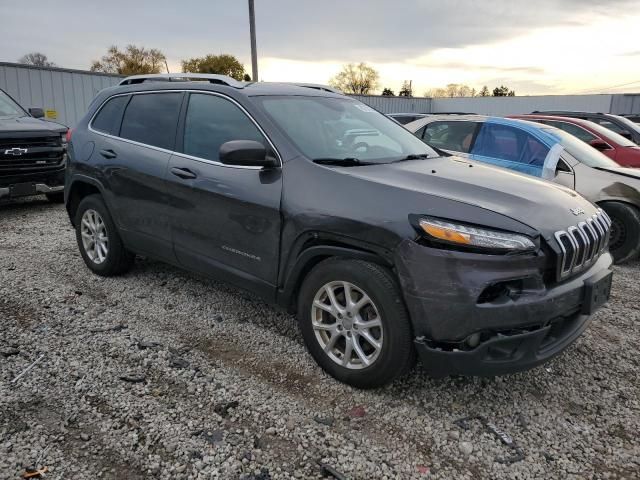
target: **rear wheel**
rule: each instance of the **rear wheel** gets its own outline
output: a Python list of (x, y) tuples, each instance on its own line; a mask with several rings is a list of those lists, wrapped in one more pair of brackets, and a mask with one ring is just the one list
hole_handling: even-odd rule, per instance
[(307, 347), (318, 364), (328, 373), (338, 380), (359, 388), (375, 388), (386, 384), (411, 369), (415, 361), (415, 355), (409, 318), (399, 289), (394, 279), (387, 270), (375, 264), (358, 260), (334, 259), (322, 261), (313, 269), (305, 280), (299, 293), (298, 320)]
[(600, 205), (610, 217), (612, 222), (609, 246), (610, 251), (614, 259), (615, 263), (622, 263), (637, 257), (640, 252), (640, 213), (634, 206), (619, 202), (606, 202)]
[(87, 267), (97, 274), (103, 276), (114, 276), (124, 273), (130, 269), (134, 263), (135, 255), (127, 250), (124, 246), (114, 223), (100, 195), (91, 195), (86, 197), (80, 202), (75, 217), (76, 237), (79, 249)]

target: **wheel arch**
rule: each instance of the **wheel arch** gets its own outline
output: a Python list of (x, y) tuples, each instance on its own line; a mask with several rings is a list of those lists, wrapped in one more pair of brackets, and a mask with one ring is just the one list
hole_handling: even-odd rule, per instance
[(94, 194), (99, 194), (104, 198), (102, 185), (97, 181), (88, 177), (81, 177), (73, 180), (65, 193), (66, 200), (65, 203), (66, 209), (72, 225), (75, 226), (74, 222), (77, 210), (80, 203), (87, 196)]
[(283, 276), (284, 280), (277, 293), (277, 303), (286, 308), (289, 312), (294, 313), (296, 308), (296, 298), (301, 285), (308, 274), (317, 264), (329, 258), (336, 257), (348, 259), (357, 259), (372, 262), (392, 270), (393, 264), (390, 253), (385, 251), (377, 251), (348, 241), (324, 238), (313, 235), (313, 240), (304, 242), (300, 247), (294, 260), (290, 261)]

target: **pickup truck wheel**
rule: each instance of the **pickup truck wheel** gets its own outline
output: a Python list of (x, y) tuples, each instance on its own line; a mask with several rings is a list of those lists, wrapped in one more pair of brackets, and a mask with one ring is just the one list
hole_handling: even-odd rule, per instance
[(637, 257), (640, 252), (640, 214), (638, 210), (632, 206), (619, 202), (606, 202), (600, 205), (609, 216), (612, 221), (610, 236), (609, 248), (615, 263), (623, 263)]
[(64, 201), (64, 192), (56, 192), (52, 193), (49, 193), (45, 194), (49, 202), (54, 203), (63, 203)]
[(375, 388), (386, 384), (410, 370), (415, 362), (415, 355), (409, 318), (397, 283), (387, 270), (375, 264), (363, 261), (332, 258), (319, 263), (307, 276), (299, 293), (298, 320), (307, 347), (318, 364), (328, 373), (338, 380), (358, 388)]
[(112, 276), (124, 273), (130, 269), (134, 263), (135, 255), (125, 249), (114, 223), (100, 195), (91, 195), (84, 198), (80, 203), (77, 210), (75, 219), (76, 237), (79, 249), (87, 267), (97, 274), (103, 276)]

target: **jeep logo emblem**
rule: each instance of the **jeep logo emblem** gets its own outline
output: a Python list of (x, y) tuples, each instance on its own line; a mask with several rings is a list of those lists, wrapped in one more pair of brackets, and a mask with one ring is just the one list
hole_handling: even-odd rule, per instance
[(28, 151), (29, 150), (25, 148), (15, 147), (13, 148), (4, 150), (4, 154), (7, 155), (20, 156), (27, 153)]
[(585, 213), (583, 209), (579, 207), (575, 207), (577, 208), (571, 208), (570, 211), (576, 216), (580, 215)]

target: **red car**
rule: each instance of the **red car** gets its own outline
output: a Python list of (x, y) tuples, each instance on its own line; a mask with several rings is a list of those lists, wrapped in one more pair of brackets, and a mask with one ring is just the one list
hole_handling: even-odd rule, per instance
[(532, 121), (553, 126), (567, 132), (584, 141), (604, 154), (622, 166), (640, 168), (640, 147), (631, 141), (612, 131), (591, 121), (576, 118), (530, 114), (525, 115), (513, 115), (508, 117)]

